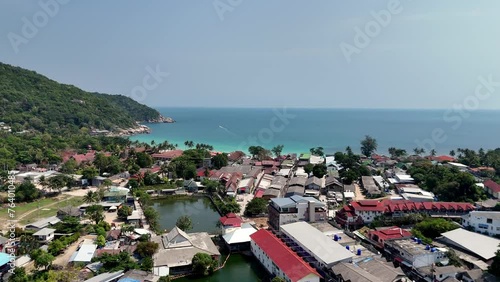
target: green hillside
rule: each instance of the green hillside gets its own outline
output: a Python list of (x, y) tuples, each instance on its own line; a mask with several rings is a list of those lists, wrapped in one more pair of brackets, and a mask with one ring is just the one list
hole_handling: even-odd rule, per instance
[(74, 86), (59, 83), (35, 72), (18, 67), (0, 63), (0, 122), (4, 122), (11, 127), (13, 131), (32, 130), (49, 133), (76, 132), (81, 128), (114, 130), (118, 128), (127, 128), (134, 127), (137, 121), (145, 121), (157, 119), (161, 116), (158, 111), (137, 102), (130, 98), (120, 95), (111, 95), (86, 92)]

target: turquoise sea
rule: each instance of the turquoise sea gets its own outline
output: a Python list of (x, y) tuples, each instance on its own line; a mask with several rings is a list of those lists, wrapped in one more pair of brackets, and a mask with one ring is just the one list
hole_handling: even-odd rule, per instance
[(131, 140), (163, 142), (167, 140), (183, 149), (186, 140), (213, 145), (216, 150), (228, 152), (239, 149), (247, 152), (249, 145), (259, 145), (269, 149), (278, 144), (284, 144), (284, 152), (307, 152), (310, 148), (319, 146), (324, 147), (326, 154), (345, 149), (347, 145), (359, 152), (359, 142), (366, 134), (376, 138), (378, 143), (378, 152), (386, 154), (388, 148), (392, 146), (405, 149), (410, 153), (416, 147), (424, 147), (428, 152), (433, 149), (442, 154), (447, 154), (452, 149), (463, 148), (480, 149), (478, 148), (492, 149), (500, 147), (500, 111), (470, 111), (454, 112), (450, 110), (407, 110), (337, 109), (257, 108), (157, 108), (163, 115), (174, 118), (177, 122), (172, 124), (147, 124), (152, 130), (151, 134), (132, 136)]

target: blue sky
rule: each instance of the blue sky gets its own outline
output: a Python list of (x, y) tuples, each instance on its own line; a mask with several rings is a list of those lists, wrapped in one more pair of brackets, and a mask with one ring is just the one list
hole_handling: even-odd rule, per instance
[[(450, 108), (473, 95), (480, 76), (492, 76), (494, 81), (500, 81), (500, 1), (416, 1), (402, 0), (398, 3), (391, 1), (315, 1), (281, 0), (131, 1), (65, 0), (66, 4), (58, 4), (58, 9), (43, 25), (43, 10), (39, 3), (49, 3), (57, 0), (26, 1), (4, 0), (0, 4), (0, 61), (34, 70), (60, 82), (76, 85), (85, 90), (116, 94), (130, 95), (135, 87), (140, 87), (148, 74), (147, 67), (169, 73), (168, 77), (150, 87), (141, 102), (153, 106), (260, 107), (409, 108)], [(370, 42), (347, 60), (340, 47), (343, 42), (355, 47), (356, 27), (363, 31), (373, 20), (381, 28), (370, 37)], [(481, 100), (479, 108), (500, 109), (500, 86), (487, 100)], [(389, 11), (388, 4), (399, 7), (385, 26), (375, 20), (372, 12)], [(39, 15), (37, 32), (29, 38), (23, 35), (24, 17), (33, 24)], [(213, 4), (229, 8), (220, 17)], [(23, 42), (11, 43), (16, 35), (25, 38)]]

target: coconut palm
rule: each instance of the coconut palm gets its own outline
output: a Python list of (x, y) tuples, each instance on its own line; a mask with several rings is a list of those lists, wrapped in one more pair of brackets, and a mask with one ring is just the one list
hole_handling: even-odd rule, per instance
[(98, 194), (90, 190), (89, 190), (83, 198), (83, 201), (88, 204), (96, 202), (98, 202)]

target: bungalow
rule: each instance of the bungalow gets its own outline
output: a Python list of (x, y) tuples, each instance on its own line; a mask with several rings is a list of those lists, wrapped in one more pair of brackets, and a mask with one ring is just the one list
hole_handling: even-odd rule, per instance
[(204, 187), (203, 186), (200, 182), (197, 182), (192, 179), (190, 180), (184, 180), (183, 186), (185, 190), (192, 193), (196, 193), (201, 189), (203, 190)]
[(53, 216), (51, 217), (45, 218), (37, 221), (33, 223), (26, 225), (26, 227), (24, 228), (31, 230), (40, 230), (47, 227), (52, 226), (57, 223), (61, 221), (57, 216)]
[(48, 228), (44, 228), (34, 233), (33, 236), (35, 236), (38, 240), (39, 242), (43, 243), (47, 243), (53, 240), (56, 229)]
[(57, 212), (57, 217), (62, 219), (66, 217), (71, 217), (80, 218), (82, 215), (82, 211), (77, 207), (71, 206), (67, 206), (69, 207), (60, 208)]
[(245, 155), (245, 153), (241, 151), (233, 151), (235, 152), (231, 152), (228, 156), (228, 160), (231, 162), (236, 162), (242, 159)]
[(104, 193), (103, 201), (108, 202), (121, 203), (125, 203), (130, 190), (126, 188), (120, 187), (112, 186), (108, 191)]

